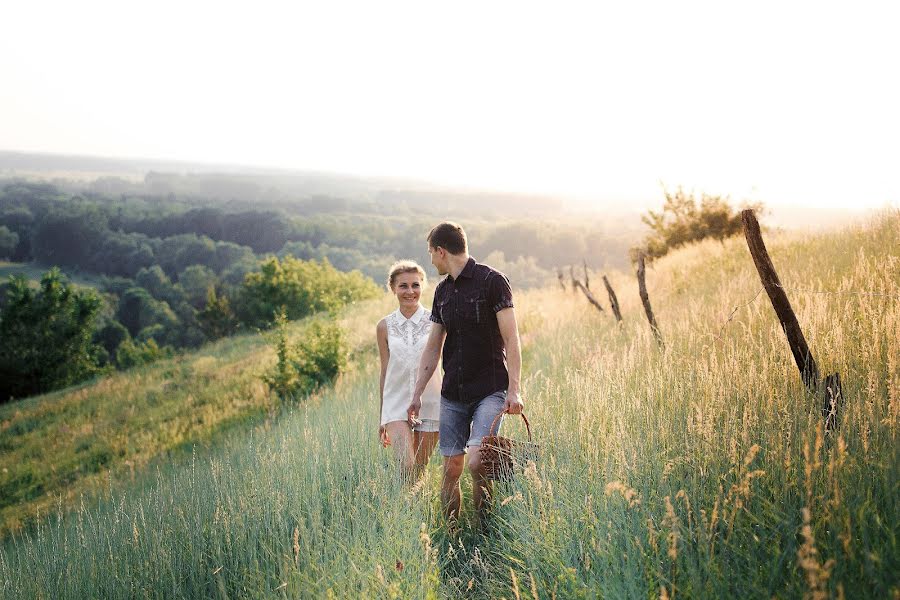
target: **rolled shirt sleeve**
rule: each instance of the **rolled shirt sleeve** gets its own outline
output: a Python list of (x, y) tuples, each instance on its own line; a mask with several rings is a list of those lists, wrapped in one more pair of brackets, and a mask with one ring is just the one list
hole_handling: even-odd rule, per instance
[(511, 287), (508, 278), (501, 273), (497, 272), (492, 278), (489, 288), (489, 302), (494, 312), (496, 313), (506, 308), (512, 308), (514, 307)]
[(439, 308), (438, 303), (441, 296), (441, 287), (436, 288), (431, 311), (430, 320), (435, 323), (443, 326), (445, 325), (441, 317)]

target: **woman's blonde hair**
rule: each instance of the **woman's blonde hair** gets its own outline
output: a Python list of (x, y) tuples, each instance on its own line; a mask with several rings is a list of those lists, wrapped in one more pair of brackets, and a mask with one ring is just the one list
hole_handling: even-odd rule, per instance
[(417, 263), (411, 260), (402, 260), (394, 263), (390, 268), (387, 283), (389, 289), (393, 290), (395, 280), (398, 275), (405, 273), (415, 272), (418, 273), (421, 278), (423, 287), (427, 284), (427, 277), (423, 268)]

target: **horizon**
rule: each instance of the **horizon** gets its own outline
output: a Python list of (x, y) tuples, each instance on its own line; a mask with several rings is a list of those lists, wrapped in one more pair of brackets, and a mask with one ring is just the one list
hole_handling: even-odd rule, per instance
[[(780, 207), (814, 207), (856, 212), (899, 204), (900, 185), (891, 174), (900, 157), (899, 86), (886, 76), (900, 45), (890, 30), (892, 6), (868, 5), (847, 10), (814, 5), (785, 7), (772, 3), (737, 9), (702, 2), (676, 7), (651, 2), (629, 7), (566, 6), (550, 10), (504, 3), (483, 8), (465, 4), (452, 11), (400, 2), (376, 7), (351, 2), (319, 7), (270, 8), (250, 14), (217, 5), (166, 6), (139, 14), (114, 4), (94, 2), (78, 6), (41, 2), (10, 8), (16, 27), (0, 41), (9, 94), (0, 99), (0, 125), (9, 151), (131, 160), (166, 161), (415, 181), (432, 185), (560, 197), (599, 211), (621, 203), (654, 206), (666, 186)], [(43, 19), (52, 6), (59, 18)]]

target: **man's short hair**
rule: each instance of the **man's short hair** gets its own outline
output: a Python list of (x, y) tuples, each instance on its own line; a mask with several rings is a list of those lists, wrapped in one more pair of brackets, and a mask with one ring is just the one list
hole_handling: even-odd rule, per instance
[(456, 255), (467, 253), (467, 237), (462, 227), (456, 223), (447, 221), (439, 224), (433, 228), (427, 237), (427, 242), (431, 248), (436, 248), (441, 247), (451, 254)]

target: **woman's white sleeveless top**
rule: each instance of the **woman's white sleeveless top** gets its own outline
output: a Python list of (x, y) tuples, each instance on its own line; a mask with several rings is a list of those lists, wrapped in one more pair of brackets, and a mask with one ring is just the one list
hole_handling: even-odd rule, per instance
[[(389, 356), (384, 385), (381, 424), (393, 421), (407, 421), (407, 411), (413, 396), (420, 359), (431, 329), (430, 312), (420, 305), (417, 311), (408, 320), (398, 309), (386, 317)], [(439, 420), (441, 379), (437, 374), (438, 368), (428, 383), (422, 396), (422, 404), (419, 419)]]

